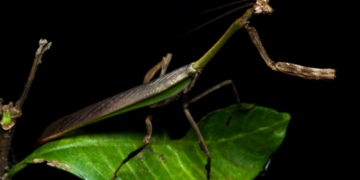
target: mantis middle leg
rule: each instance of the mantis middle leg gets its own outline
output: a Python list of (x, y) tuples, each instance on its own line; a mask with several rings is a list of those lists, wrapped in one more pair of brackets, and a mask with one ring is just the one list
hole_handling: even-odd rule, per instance
[(188, 88), (184, 90), (183, 101), (183, 109), (188, 120), (195, 132), (199, 140), (199, 143), (200, 147), (207, 157), (207, 163), (205, 167), (207, 171), (207, 179), (209, 180), (210, 178), (211, 164), (211, 157), (210, 152), (207, 147), (205, 142), (200, 131), (197, 126), (197, 125), (192, 116), (188, 108), (189, 104), (195, 102), (210, 93), (226, 85), (232, 85), (232, 88), (237, 101), (240, 107), (247, 110), (247, 109), (251, 109), (255, 104), (249, 107), (244, 107), (242, 106), (237, 92), (236, 87), (232, 80), (227, 80), (220, 83), (204, 92), (197, 96), (189, 100), (188, 95), (188, 93), (195, 84), (199, 75), (202, 72), (198, 71), (195, 75), (195, 76), (191, 84)]
[(238, 95), (236, 87), (234, 83), (231, 79), (227, 80), (226, 80), (214, 86), (200, 94), (190, 100), (189, 101), (188, 103), (190, 104), (195, 102), (212, 92), (218, 89), (219, 89), (224, 86), (228, 85), (232, 85), (232, 89), (236, 99), (239, 106), (246, 110), (250, 109), (254, 107), (255, 103), (249, 107), (246, 107), (242, 106), (240, 99)]

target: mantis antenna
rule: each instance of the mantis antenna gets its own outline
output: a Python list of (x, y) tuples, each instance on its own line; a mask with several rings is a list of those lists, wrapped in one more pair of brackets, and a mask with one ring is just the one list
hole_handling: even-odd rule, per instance
[(233, 9), (221, 15), (216, 17), (209, 21), (203, 24), (188, 32), (180, 36), (181, 37), (193, 32), (205, 26), (222, 18), (228, 15), (238, 11), (245, 8), (253, 6), (255, 4), (255, 0), (243, 0), (239, 1), (236, 2), (232, 3), (231, 3), (221, 6), (205, 11), (199, 14), (202, 14), (217, 10), (231, 6), (237, 4), (245, 2), (250, 2), (252, 3), (247, 3)]

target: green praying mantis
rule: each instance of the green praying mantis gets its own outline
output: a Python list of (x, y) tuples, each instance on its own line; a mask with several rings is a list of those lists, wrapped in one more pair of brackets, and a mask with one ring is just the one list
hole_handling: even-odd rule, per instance
[[(213, 87), (192, 99), (189, 98), (189, 93), (194, 86), (203, 69), (231, 36), (239, 29), (245, 28), (266, 63), (272, 70), (288, 74), (306, 79), (321, 80), (330, 80), (335, 78), (335, 70), (331, 69), (322, 69), (306, 67), (286, 62), (280, 62), (276, 63), (270, 59), (266, 52), (254, 27), (249, 26), (249, 20), (256, 14), (270, 14), (274, 11), (270, 6), (268, 0), (256, 0), (256, 2), (251, 4), (251, 8), (247, 9), (243, 16), (236, 20), (213, 47), (197, 61), (166, 74), (167, 68), (171, 60), (171, 53), (164, 57), (160, 62), (147, 72), (143, 84), (94, 104), (62, 118), (48, 126), (36, 143), (39, 145), (59, 137), (70, 131), (89, 124), (120, 114), (136, 109), (148, 106), (155, 108), (165, 105), (172, 101), (178, 99), (182, 94), (183, 98), (183, 109), (189, 122), (199, 138), (200, 147), (204, 152), (207, 157), (207, 163), (205, 167), (207, 172), (207, 179), (210, 179), (211, 163), (211, 158), (210, 153), (202, 136), (188, 108), (189, 104), (193, 103), (211, 92), (225, 85), (232, 85), (237, 101), (241, 106), (234, 83), (231, 80), (225, 81)], [(147, 130), (147, 134), (143, 140), (143, 145), (128, 155), (121, 163), (113, 175), (112, 179), (121, 174), (116, 174), (122, 166), (124, 164), (147, 146), (151, 140), (152, 131), (151, 114), (145, 118), (145, 123)], [(152, 80), (156, 73), (161, 70), (159, 78)]]

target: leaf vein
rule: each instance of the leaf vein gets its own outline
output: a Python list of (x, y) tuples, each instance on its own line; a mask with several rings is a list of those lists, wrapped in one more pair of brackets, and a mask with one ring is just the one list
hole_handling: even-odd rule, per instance
[[(161, 163), (169, 174), (171, 178), (171, 179), (176, 180), (174, 178), (165, 164), (161, 159), (160, 161)], [(155, 149), (153, 145), (152, 147), (155, 152), (157, 151)]]
[(183, 165), (180, 159), (178, 154), (168, 145), (167, 144), (167, 148), (171, 150), (171, 152), (173, 152), (178, 160), (179, 163), (181, 167), (190, 178), (192, 178), (192, 177), (187, 170)]

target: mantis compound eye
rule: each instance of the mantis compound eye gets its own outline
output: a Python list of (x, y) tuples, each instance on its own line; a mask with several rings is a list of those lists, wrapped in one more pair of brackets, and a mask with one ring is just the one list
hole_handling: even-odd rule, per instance
[(269, 5), (269, 0), (257, 0), (256, 3), (253, 8), (252, 11), (255, 14), (272, 14), (273, 10)]
[(263, 12), (262, 7), (258, 6), (254, 6), (252, 10), (253, 13), (256, 14), (261, 14)]

